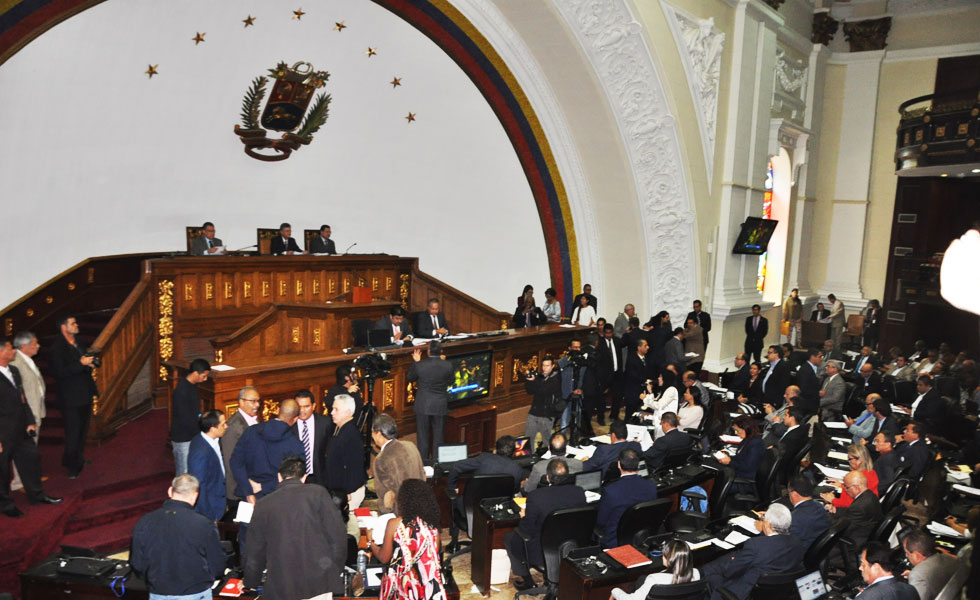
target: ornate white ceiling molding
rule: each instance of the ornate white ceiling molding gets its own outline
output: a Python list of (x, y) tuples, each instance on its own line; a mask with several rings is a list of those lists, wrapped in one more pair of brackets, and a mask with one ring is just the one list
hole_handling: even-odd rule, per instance
[(588, 282), (599, 292), (603, 291), (599, 236), (593, 196), (563, 111), (543, 70), (524, 41), (495, 5), (488, 0), (453, 0), (453, 4), (487, 39), (506, 64), (528, 98), (542, 127), (561, 175), (574, 225), (578, 254), (580, 275), (583, 282)]
[(590, 61), (615, 117), (631, 164), (644, 233), (649, 308), (685, 314), (696, 293), (696, 255), (693, 205), (688, 191), (675, 119), (670, 113), (663, 85), (640, 26), (625, 0), (550, 0), (576, 37)]
[(714, 28), (713, 19), (700, 19), (661, 0), (661, 5), (665, 13), (682, 61), (698, 119), (707, 178), (710, 187), (713, 172), (722, 51), (726, 34)]

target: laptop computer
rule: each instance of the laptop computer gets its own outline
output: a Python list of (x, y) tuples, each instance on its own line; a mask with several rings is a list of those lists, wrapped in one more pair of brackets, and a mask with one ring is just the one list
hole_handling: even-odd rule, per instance
[(576, 473), (574, 477), (574, 483), (586, 491), (596, 491), (601, 488), (602, 478), (602, 470), (593, 470)]
[(527, 456), (532, 452), (529, 443), (530, 441), (528, 437), (519, 437), (514, 440), (515, 448), (513, 458), (518, 458)]
[(819, 570), (796, 579), (796, 584), (800, 600), (816, 600), (825, 595), (828, 591), (825, 583)]
[(441, 466), (446, 467), (450, 466), (454, 463), (468, 458), (468, 445), (464, 443), (462, 444), (449, 444), (437, 446), (437, 463)]

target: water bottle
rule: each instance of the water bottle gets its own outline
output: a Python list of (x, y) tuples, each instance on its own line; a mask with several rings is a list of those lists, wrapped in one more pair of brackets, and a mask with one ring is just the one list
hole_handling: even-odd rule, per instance
[(357, 570), (366, 580), (366, 572), (368, 560), (368, 553), (362, 549), (358, 551), (357, 562)]

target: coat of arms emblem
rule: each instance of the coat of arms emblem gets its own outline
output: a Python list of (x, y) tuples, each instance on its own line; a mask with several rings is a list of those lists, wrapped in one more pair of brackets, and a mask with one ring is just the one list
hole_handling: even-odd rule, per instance
[[(297, 62), (291, 68), (283, 61), (268, 72), (275, 81), (267, 103), (262, 110), (262, 102), (265, 97), (268, 78), (263, 75), (254, 79), (243, 100), (241, 117), (242, 125), (235, 125), (234, 130), (245, 146), (244, 152), (251, 157), (263, 161), (279, 161), (288, 158), (293, 151), (313, 141), (313, 136), (327, 120), (331, 96), (322, 92), (314, 98), (315, 90), (324, 86), (330, 75), (325, 71), (316, 71), (309, 62)], [(267, 137), (267, 130), (284, 132), (279, 139)], [(269, 150), (273, 153), (263, 153)]]

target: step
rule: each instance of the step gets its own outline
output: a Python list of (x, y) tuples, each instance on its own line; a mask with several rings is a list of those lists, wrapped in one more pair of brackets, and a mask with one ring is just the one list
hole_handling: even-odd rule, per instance
[(148, 486), (158, 486), (161, 503), (165, 498), (166, 490), (174, 477), (174, 471), (170, 467), (165, 471), (159, 471), (139, 477), (118, 482), (109, 483), (89, 488), (84, 491), (83, 500), (102, 499), (113, 496), (123, 490), (131, 490)]
[(87, 529), (73, 533), (62, 538), (60, 544), (79, 547), (88, 548), (100, 554), (112, 553), (129, 548), (131, 544), (133, 530), (141, 515), (137, 515), (126, 519)]
[(66, 526), (65, 533), (69, 534), (137, 516), (146, 514), (160, 507), (165, 499), (166, 495), (160, 484), (151, 484), (125, 489), (115, 494), (102, 496), (84, 501), (77, 511), (73, 514)]

